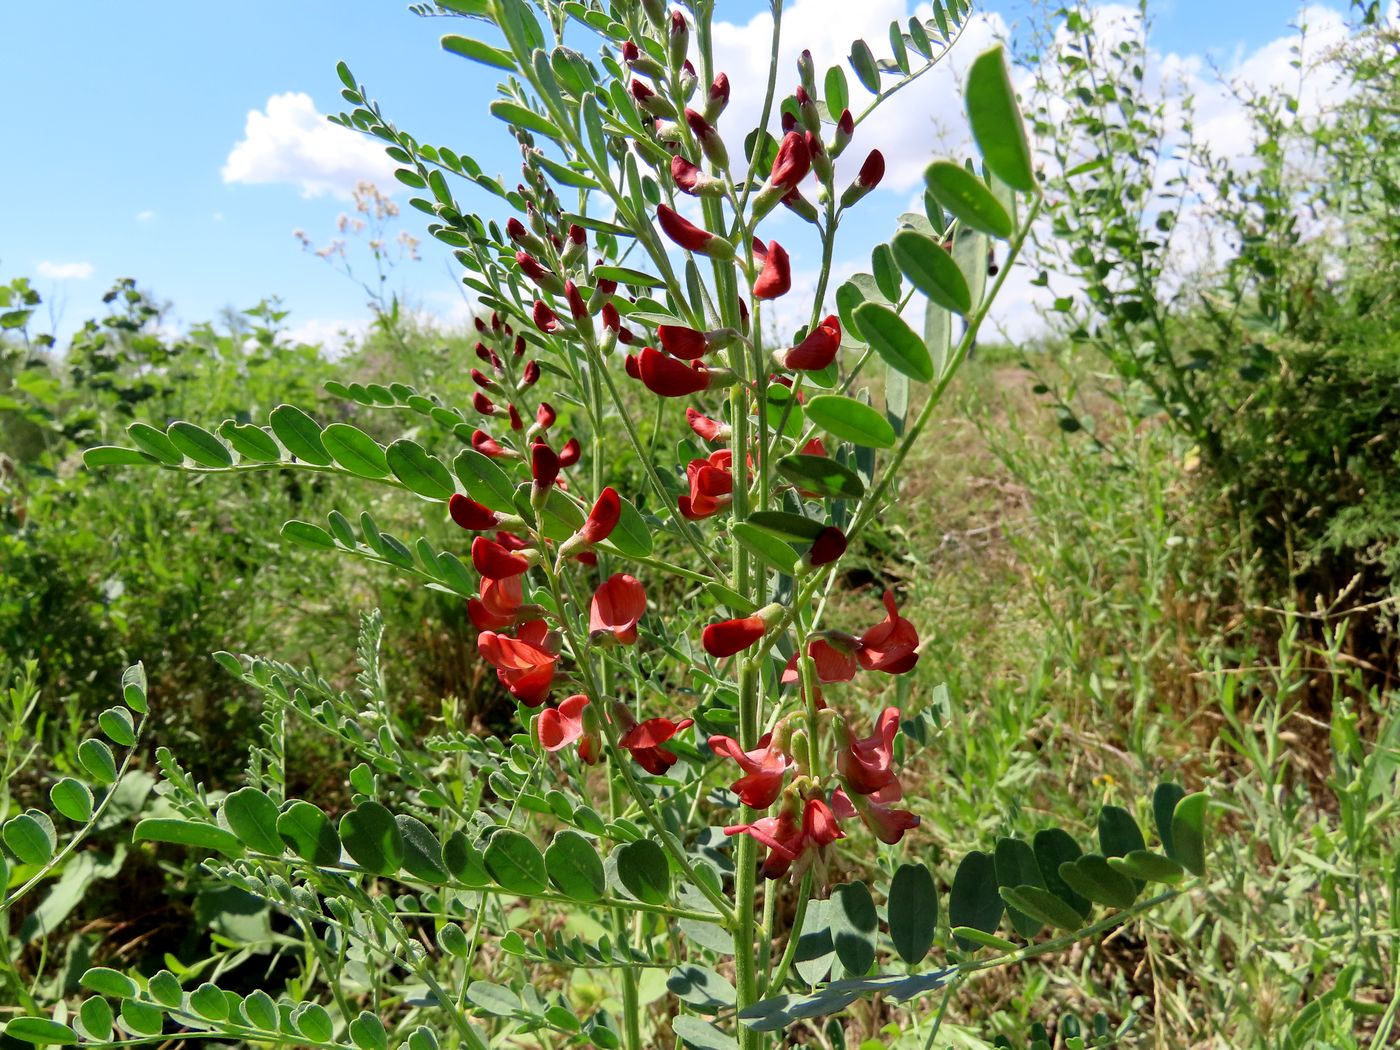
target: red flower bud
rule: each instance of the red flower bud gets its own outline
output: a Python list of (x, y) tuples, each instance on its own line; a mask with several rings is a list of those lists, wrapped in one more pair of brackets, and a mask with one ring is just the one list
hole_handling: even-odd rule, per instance
[[(526, 347), (526, 343), (523, 336), (516, 336), (513, 346), (513, 355), (518, 358), (524, 354)], [(499, 361), (493, 353), (493, 360), (499, 368)]]
[(659, 205), (657, 215), (659, 224), (666, 235), (679, 246), (689, 251), (704, 253), (719, 258), (728, 258), (732, 256), (733, 249), (729, 242), (695, 225), (682, 217), (665, 205)]
[(785, 294), (791, 289), (791, 274), (788, 254), (778, 242), (772, 240), (763, 254), (763, 264), (761, 272), (753, 287), (753, 295), (756, 300), (772, 300)]
[[(528, 232), (523, 223), (517, 218), (513, 217), (508, 220), (506, 229), (510, 239), (517, 242), (522, 240), (528, 236)], [(482, 325), (480, 330), (484, 330), (484, 325)]]
[(581, 446), (577, 438), (570, 438), (560, 451), (560, 465), (565, 468), (570, 467), (577, 463), (581, 455)]
[(495, 381), (476, 368), (471, 368), (469, 375), (473, 382), (484, 390), (498, 390), (499, 386)]
[(609, 302), (604, 304), (601, 315), (603, 327), (606, 330), (618, 331), (620, 328), (620, 316), (618, 311), (613, 303)]
[(717, 658), (725, 658), (747, 649), (759, 641), (767, 631), (767, 627), (763, 619), (755, 615), (743, 618), (727, 620), (707, 625), (702, 632), (702, 645), (709, 654)]
[(488, 434), (482, 430), (478, 429), (473, 432), (471, 440), (472, 447), (481, 454), (490, 457), (498, 457), (504, 455), (506, 450)]
[(691, 361), (700, 359), (708, 349), (706, 334), (684, 326), (670, 325), (660, 325), (657, 330), (658, 338), (664, 349), (675, 357), (684, 360)]
[(493, 415), (496, 411), (496, 406), (482, 391), (476, 391), (473, 397), (473, 405), (476, 411), (486, 415)]
[(562, 330), (563, 325), (553, 310), (541, 300), (537, 300), (534, 305), (532, 314), (534, 323), (543, 333), (550, 334)]
[(808, 554), (808, 559), (811, 565), (818, 566), (830, 563), (840, 558), (847, 549), (847, 536), (836, 526), (827, 526), (815, 539)]
[(781, 114), (780, 121), (781, 129), (785, 134), (791, 132), (796, 128), (797, 122), (796, 116), (788, 110), (783, 110)]
[(449, 513), (453, 521), (461, 528), (471, 531), (481, 531), (494, 527), (500, 519), (498, 514), (481, 504), (459, 493), (454, 493), (449, 501)]
[(536, 492), (552, 487), (557, 478), (560, 470), (559, 457), (549, 445), (543, 442), (535, 442), (531, 447), (531, 470)]
[(723, 168), (728, 165), (728, 155), (721, 136), (702, 114), (692, 109), (686, 109), (685, 118), (692, 132), (697, 139), (706, 158), (718, 167)]
[(686, 412), (687, 423), (694, 432), (703, 439), (709, 441), (722, 441), (728, 439), (732, 429), (727, 425), (710, 418), (691, 407), (687, 407)]
[(523, 421), (515, 405), (509, 405), (509, 419), (512, 431), (521, 431), (524, 427)]
[(525, 366), (522, 372), (522, 386), (527, 387), (534, 385), (539, 379), (541, 375), (541, 367), (537, 360), (530, 360)]
[(811, 166), (811, 155), (809, 145), (803, 136), (794, 130), (784, 135), (779, 147), (769, 178), (769, 184), (785, 192), (795, 188), (807, 175)]
[(548, 429), (554, 423), (557, 418), (557, 413), (548, 402), (541, 402), (537, 408), (536, 417), (536, 422), (541, 430)]
[(877, 148), (869, 153), (858, 174), (858, 179), (862, 186), (872, 189), (879, 185), (885, 173), (885, 161), (882, 154)]
[(709, 90), (705, 110), (705, 117), (712, 122), (716, 120), (727, 106), (730, 99), (730, 84), (727, 74), (721, 72), (716, 77)]
[(775, 355), (784, 367), (795, 370), (822, 370), (834, 361), (841, 342), (841, 329), (839, 319), (834, 315), (829, 315), (804, 338), (797, 346)]
[(570, 309), (571, 314), (576, 321), (588, 317), (588, 310), (573, 280), (568, 280), (564, 286), (564, 293)]
[(621, 511), (621, 500), (615, 489), (610, 486), (603, 489), (583, 525), (576, 534), (586, 543), (591, 544), (600, 542), (608, 538), (619, 520)]
[(641, 380), (640, 366), (637, 356), (633, 354), (627, 354), (625, 358), (625, 369), (628, 376), (636, 380)]
[(663, 397), (678, 397), (696, 393), (707, 389), (710, 383), (709, 372), (700, 364), (688, 365), (651, 347), (644, 347), (637, 362), (639, 378), (649, 390)]
[(499, 580), (521, 575), (529, 569), (530, 563), (525, 557), (507, 550), (503, 545), (483, 536), (478, 536), (472, 541), (471, 554), (474, 567), (483, 577), (493, 580)]
[(691, 196), (716, 196), (723, 194), (724, 186), (721, 181), (705, 173), (698, 167), (682, 156), (678, 154), (672, 157), (671, 168), (672, 177), (678, 189)]

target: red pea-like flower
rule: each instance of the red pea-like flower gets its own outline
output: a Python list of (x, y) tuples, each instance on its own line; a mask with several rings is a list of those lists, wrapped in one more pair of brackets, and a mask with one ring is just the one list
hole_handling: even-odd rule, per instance
[(545, 402), (541, 402), (537, 408), (536, 417), (536, 422), (541, 430), (546, 430), (557, 420), (557, 413), (549, 403)]
[(916, 625), (899, 615), (892, 592), (886, 590), (882, 598), (887, 612), (886, 619), (864, 632), (859, 639), (858, 658), (863, 668), (892, 674), (906, 673), (917, 664), (919, 639)]
[(556, 708), (547, 708), (541, 712), (538, 723), (538, 734), (541, 745), (546, 751), (557, 752), (575, 741), (579, 741), (579, 758), (589, 765), (597, 763), (601, 756), (601, 743), (597, 729), (590, 731), (586, 723), (584, 711), (589, 704), (589, 698), (582, 694), (575, 694), (559, 702)]
[(776, 241), (771, 241), (764, 252), (762, 269), (753, 287), (753, 298), (760, 300), (771, 300), (786, 294), (791, 288), (791, 273), (788, 252)]
[(474, 626), (483, 631), (487, 630), (498, 631), (514, 624), (523, 602), (523, 590), (522, 577), (518, 575), (498, 580), (483, 577), (479, 584), (479, 597), (468, 600), (468, 615)]
[(821, 566), (837, 560), (845, 553), (848, 543), (847, 538), (843, 531), (834, 526), (827, 526), (817, 537), (807, 555), (808, 562), (813, 566)]
[(473, 406), (475, 410), (484, 415), (494, 415), (497, 410), (496, 406), (484, 392), (480, 391), (476, 391), (473, 396)]
[(704, 333), (685, 326), (664, 324), (657, 327), (657, 334), (663, 348), (674, 357), (684, 360), (691, 361), (701, 358), (708, 349), (708, 340)]
[(666, 205), (659, 205), (657, 213), (658, 222), (667, 237), (684, 249), (723, 258), (732, 257), (733, 249), (729, 242), (695, 225), (682, 217)]
[(724, 441), (730, 436), (731, 429), (728, 425), (707, 417), (692, 407), (687, 407), (686, 412), (687, 422), (693, 432), (703, 439), (709, 441)]
[(557, 655), (547, 648), (548, 629), (544, 621), (532, 621), (521, 627), (518, 638), (514, 638), (492, 631), (483, 631), (478, 638), (478, 648), (483, 658), (495, 668), (499, 680), (516, 699), (527, 706), (539, 706), (546, 699), (555, 674)]
[(630, 645), (637, 641), (637, 625), (645, 612), (646, 600), (644, 587), (634, 576), (619, 573), (610, 577), (597, 588), (591, 601), (589, 630), (591, 638), (597, 640), (610, 634), (618, 643)]
[(547, 490), (554, 484), (558, 477), (560, 466), (558, 454), (545, 442), (535, 442), (531, 447), (531, 472), (535, 491)]
[(572, 317), (576, 320), (582, 320), (588, 316), (588, 309), (577, 287), (571, 279), (564, 284), (564, 293), (569, 306)]
[(594, 544), (607, 539), (617, 524), (621, 513), (621, 500), (616, 490), (610, 486), (603, 489), (583, 525), (577, 534), (586, 544)]
[(560, 451), (559, 456), (561, 467), (568, 468), (578, 462), (581, 456), (581, 445), (577, 438), (570, 438)]
[(644, 347), (637, 359), (637, 376), (650, 391), (664, 397), (679, 397), (701, 392), (710, 386), (710, 374), (704, 366), (698, 363), (688, 365), (651, 347)]
[(833, 362), (840, 346), (842, 336), (839, 318), (829, 314), (821, 323), (814, 327), (799, 344), (781, 353), (779, 360), (784, 367), (794, 370), (823, 370)]
[(687, 718), (677, 722), (665, 717), (647, 719), (628, 730), (619, 740), (619, 745), (631, 752), (635, 760), (648, 772), (654, 775), (664, 775), (678, 760), (677, 756), (662, 745), (693, 724), (695, 720)]
[(745, 775), (731, 784), (731, 788), (744, 804), (750, 808), (762, 810), (772, 805), (781, 792), (784, 775), (790, 764), (788, 757), (773, 744), (773, 734), (769, 733), (760, 738), (758, 750), (744, 752), (739, 743), (730, 737), (719, 735), (710, 736), (708, 743), (712, 750), (735, 761)]
[(830, 807), (820, 798), (811, 798), (804, 804), (799, 825), (796, 814), (786, 808), (775, 817), (766, 817), (752, 823), (724, 827), (725, 835), (748, 834), (769, 850), (762, 869), (764, 876), (769, 879), (782, 878), (798, 861), (798, 870), (804, 870), (824, 848), (844, 835)]
[(809, 172), (811, 165), (811, 152), (804, 136), (796, 131), (791, 131), (784, 135), (779, 147), (769, 178), (769, 184), (786, 192), (796, 188)]
[(471, 554), (474, 567), (484, 577), (496, 580), (523, 574), (530, 568), (530, 562), (520, 554), (512, 552), (500, 543), (478, 535), (472, 542)]
[[(818, 683), (826, 683), (851, 681), (858, 669), (854, 646), (819, 637), (811, 639), (808, 645), (808, 653), (812, 660)], [(798, 654), (794, 653), (790, 658), (781, 677), (781, 683), (785, 685), (794, 684), (800, 681), (800, 673), (798, 665)]]
[(500, 457), (506, 453), (506, 449), (482, 429), (473, 430), (471, 444), (474, 450), (488, 457)]
[(537, 300), (534, 305), (532, 313), (533, 322), (540, 331), (549, 334), (562, 330), (563, 325), (555, 312), (545, 303), (541, 300)]
[(702, 630), (702, 645), (712, 657), (725, 658), (747, 649), (759, 641), (767, 631), (767, 624), (758, 615), (710, 623)]
[(689, 494), (678, 497), (678, 509), (683, 516), (691, 520), (696, 520), (711, 516), (728, 506), (732, 501), (733, 482), (732, 473), (732, 452), (727, 449), (714, 451), (708, 458), (691, 460), (687, 466), (687, 477), (689, 484)]
[(454, 493), (449, 500), (449, 513), (453, 521), (461, 528), (471, 531), (482, 531), (495, 527), (501, 518), (498, 514), (476, 501), (459, 493)]
[(731, 91), (729, 79), (725, 73), (721, 72), (715, 78), (708, 91), (705, 109), (705, 116), (711, 121), (716, 120), (729, 103)]
[(921, 819), (909, 810), (896, 809), (891, 805), (900, 797), (898, 792), (883, 791), (852, 798), (843, 790), (837, 789), (833, 796), (832, 809), (838, 819), (848, 819), (857, 815), (881, 842), (892, 845), (899, 842), (907, 830), (919, 826)]
[(527, 362), (522, 371), (522, 385), (526, 387), (534, 385), (541, 377), (542, 371), (538, 361), (533, 359)]
[(858, 182), (867, 189), (873, 189), (879, 185), (885, 174), (885, 160), (882, 153), (877, 149), (872, 149), (863, 163), (858, 175)]
[(849, 731), (842, 730), (847, 739), (837, 754), (837, 769), (850, 792), (862, 795), (872, 794), (897, 783), (895, 774), (891, 767), (893, 751), (893, 740), (899, 729), (899, 708), (891, 706), (882, 711), (872, 736), (860, 739), (850, 736)]

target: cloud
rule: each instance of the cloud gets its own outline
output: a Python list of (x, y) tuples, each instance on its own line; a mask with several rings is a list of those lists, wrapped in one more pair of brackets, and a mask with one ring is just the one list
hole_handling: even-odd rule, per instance
[(249, 111), (242, 140), (233, 147), (221, 172), (225, 183), (262, 184), (286, 183), (297, 186), (303, 197), (334, 196), (347, 199), (359, 181), (375, 182), (387, 191), (396, 184), (393, 178), (394, 166), (375, 141), (329, 122), (317, 110), (309, 94), (290, 92), (271, 96), (264, 110)]
[(155, 210), (145, 209), (135, 215), (136, 221), (145, 223), (153, 220), (156, 216)]
[(38, 263), (36, 270), (40, 277), (53, 280), (82, 280), (90, 278), (94, 271), (94, 266), (89, 262), (75, 262), (57, 263), (45, 260)]
[(279, 333), (278, 340), (281, 345), (290, 346), (303, 344), (321, 346), (326, 353), (334, 357), (340, 356), (351, 349), (368, 332), (369, 322), (364, 319), (355, 320), (312, 318), (294, 325)]
[[(997, 14), (977, 14), (968, 19), (962, 36), (945, 59), (890, 98), (862, 123), (852, 148), (841, 158), (839, 186), (850, 180), (871, 147), (880, 149), (888, 163), (884, 187), (906, 191), (921, 181), (923, 170), (936, 153), (947, 152), (950, 135), (960, 142), (964, 138), (960, 85), (970, 60), (1008, 30), (1005, 21)], [(776, 92), (778, 100), (791, 94), (797, 85), (797, 59), (802, 49), (811, 50), (820, 85), (829, 66), (840, 66), (846, 75), (853, 113), (858, 114), (872, 98), (858, 82), (847, 60), (854, 39), (866, 39), (878, 56), (889, 54), (888, 27), (891, 20), (906, 25), (911, 15), (926, 21), (933, 14), (927, 3), (911, 9), (906, 0), (797, 0), (784, 10)], [(734, 87), (733, 116), (727, 113), (722, 125), (727, 129), (753, 128), (761, 115), (762, 90), (770, 67), (772, 14), (764, 11), (743, 24), (717, 22), (713, 28), (716, 68), (726, 71)], [(742, 142), (730, 143), (731, 153), (742, 157)], [(778, 130), (776, 105), (770, 131)]]

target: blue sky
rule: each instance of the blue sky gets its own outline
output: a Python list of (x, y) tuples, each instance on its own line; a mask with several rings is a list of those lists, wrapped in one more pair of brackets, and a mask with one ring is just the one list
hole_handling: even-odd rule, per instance
[[(292, 312), (288, 323), (313, 333), (365, 317), (363, 292), (300, 248), (291, 232), (302, 227), (315, 242), (328, 241), (347, 202), (329, 191), (316, 195), (316, 166), (365, 155), (303, 144), (279, 174), (276, 141), (244, 154), (246, 168), (284, 181), (228, 181), (224, 173), (254, 111), (270, 115), (270, 98), (304, 93), (321, 113), (339, 107), (334, 62), (344, 58), (398, 124), (424, 140), (472, 152), (488, 171), (514, 171), (513, 143), (503, 127), (484, 113), (496, 76), (440, 50), (436, 42), (453, 20), (416, 18), (402, 0), (258, 0), (192, 7), (148, 0), (11, 4), (0, 59), (0, 89), (9, 100), (6, 161), (0, 168), (0, 279), (27, 274), (55, 305), (63, 332), (100, 309), (99, 296), (116, 277), (131, 276), (173, 305), (173, 320), (190, 323), (279, 294)], [(1299, 7), (1288, 0), (1160, 0), (1152, 6), (1154, 46), (1160, 51), (1212, 58), (1229, 68), (1288, 33)], [(403, 268), (410, 298), (433, 312), (450, 312), (457, 288), (445, 253), (427, 245), (423, 261)], [(793, 40), (824, 29), (823, 5), (849, 18), (849, 0), (794, 0), (799, 16), (784, 22)], [(910, 189), (895, 185), (872, 197), (870, 230), (883, 229), (909, 201)], [(280, 107), (293, 132), (314, 142), (315, 114), (292, 99)], [(767, 5), (748, 0), (719, 0), (719, 14), (741, 26)], [(1026, 11), (1023, 0), (993, 0), (982, 7), (1013, 23)], [(417, 235), (422, 216), (406, 207), (402, 226)], [(345, 185), (349, 176), (340, 169), (323, 181)], [(882, 23), (867, 31), (872, 42), (883, 38)]]

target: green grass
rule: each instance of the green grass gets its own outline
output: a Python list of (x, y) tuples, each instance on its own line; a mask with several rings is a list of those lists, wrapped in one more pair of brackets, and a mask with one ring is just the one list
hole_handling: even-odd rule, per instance
[(990, 847), (996, 836), (1079, 822), (1084, 843), (1094, 835), (1081, 816), (1107, 801), (1131, 807), (1163, 778), (1212, 793), (1217, 836), (1208, 886), (1091, 945), (1037, 961), (1034, 972), (967, 985), (951, 1007), (944, 1030), (956, 1046), (977, 1046), (990, 1028), (1020, 1046), (1034, 1020), (1065, 1037), (1064, 1018), (1104, 1011), (1115, 1026), (1134, 1013), (1132, 1028), (1117, 1045), (1140, 1047), (1381, 1047), (1395, 1040), (1400, 874), (1396, 861), (1400, 727), (1392, 695), (1381, 694), (1347, 658), (1345, 621), (1286, 612), (1287, 597), (1273, 595), (1242, 630), (1240, 573), (1250, 560), (1209, 512), (1211, 494), (1166, 433), (1148, 428), (1116, 435), (1130, 467), (1112, 467), (1079, 437), (1061, 432), (1020, 369), (995, 358), (971, 364), (904, 490), (897, 530), (904, 552), (887, 552), (889, 572), (902, 578), (908, 613), (926, 635), (914, 695), (928, 697), (946, 683), (947, 717), (939, 737), (916, 760), (922, 846), (938, 853)]

